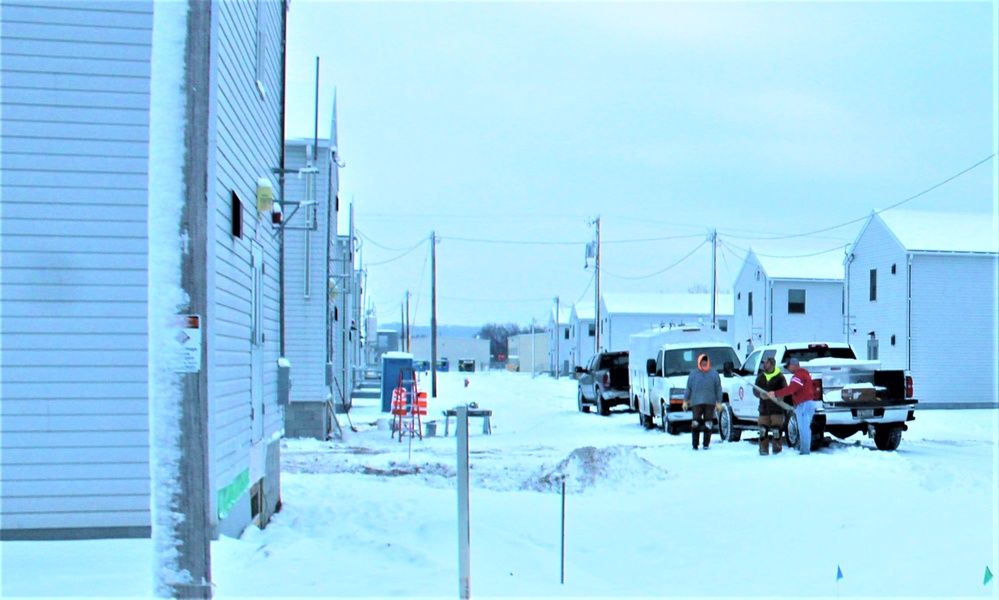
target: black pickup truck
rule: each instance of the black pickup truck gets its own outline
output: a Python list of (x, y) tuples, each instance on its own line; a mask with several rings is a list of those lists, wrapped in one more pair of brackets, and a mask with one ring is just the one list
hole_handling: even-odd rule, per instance
[(607, 416), (611, 407), (618, 405), (630, 405), (629, 364), (628, 351), (603, 352), (594, 356), (586, 367), (575, 367), (578, 383), (578, 410), (589, 413), (591, 406), (595, 406), (599, 414)]

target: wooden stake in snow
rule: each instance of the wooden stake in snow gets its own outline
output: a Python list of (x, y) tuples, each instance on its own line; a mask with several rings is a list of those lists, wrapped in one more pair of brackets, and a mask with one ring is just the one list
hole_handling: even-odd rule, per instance
[(561, 479), (561, 557), (560, 584), (564, 584), (565, 550), (565, 497), (566, 491), (565, 476), (563, 475)]
[(471, 599), (470, 584), (470, 531), (469, 508), (469, 454), (468, 431), (468, 409), (466, 405), (456, 406), (457, 470), (458, 508), (459, 577), (459, 595), (462, 600)]

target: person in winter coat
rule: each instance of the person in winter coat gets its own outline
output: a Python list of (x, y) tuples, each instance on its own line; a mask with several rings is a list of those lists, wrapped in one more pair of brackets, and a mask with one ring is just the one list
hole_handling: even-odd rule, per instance
[(790, 358), (787, 367), (793, 378), (785, 389), (769, 392), (769, 398), (792, 396), (799, 434), (799, 453), (803, 455), (809, 454), (811, 449), (811, 423), (815, 410), (815, 395), (814, 388), (810, 374), (805, 368), (801, 367), (797, 358)]
[(699, 446), (699, 433), (703, 430), (703, 448), (709, 448), (713, 424), (716, 410), (720, 411), (723, 398), (720, 375), (711, 368), (710, 361), (706, 354), (701, 354), (698, 358), (698, 368), (689, 374), (683, 404), (683, 410), (692, 409), (693, 413), (691, 428), (693, 449), (697, 450)]
[[(767, 394), (756, 392), (760, 400), (759, 409), (759, 455), (769, 455), (771, 443), (774, 455), (782, 452), (781, 435), (781, 429), (785, 421), (784, 409), (771, 400)], [(784, 375), (776, 365), (775, 357), (769, 357), (763, 359), (762, 368), (755, 382), (756, 387), (771, 392), (779, 391), (788, 385)]]

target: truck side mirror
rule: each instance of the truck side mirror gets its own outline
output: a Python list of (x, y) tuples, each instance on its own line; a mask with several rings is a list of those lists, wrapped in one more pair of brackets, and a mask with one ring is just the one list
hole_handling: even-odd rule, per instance
[(585, 372), (585, 371), (584, 367), (580, 366), (576, 366), (575, 368), (575, 372), (577, 375), (582, 373)]
[(723, 367), (723, 373), (725, 377), (732, 377), (734, 370), (734, 363), (731, 361), (725, 361)]
[(656, 373), (656, 359), (647, 359), (646, 364), (646, 369), (647, 375), (654, 376)]

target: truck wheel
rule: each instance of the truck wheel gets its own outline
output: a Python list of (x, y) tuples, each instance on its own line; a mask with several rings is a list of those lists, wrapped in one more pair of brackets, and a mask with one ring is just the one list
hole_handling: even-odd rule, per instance
[(654, 428), (653, 420), (651, 415), (647, 415), (642, 412), (640, 403), (636, 401), (636, 410), (638, 414), (639, 423), (644, 429), (648, 430)]
[(902, 438), (902, 427), (895, 425), (876, 427), (874, 437), (875, 443), (878, 449), (884, 451), (892, 451), (897, 449)]
[(734, 417), (729, 404), (724, 404), (719, 417), (719, 434), (723, 441), (727, 441), (736, 442), (740, 441), (742, 430), (735, 428)]
[(581, 390), (579, 390), (578, 395), (578, 408), (580, 412), (586, 413), (590, 413), (590, 407), (584, 401), (583, 395)]
[(661, 427), (663, 431), (671, 435), (678, 435), (680, 432), (679, 425), (669, 422), (667, 418), (667, 406), (664, 400), (661, 404), (662, 425)]
[(598, 389), (596, 392), (596, 404), (597, 412), (602, 416), (608, 416), (610, 412), (603, 398), (600, 390)]
[(661, 412), (661, 420), (660, 429), (664, 432), (668, 432), (669, 426), (666, 416), (666, 406), (664, 402), (660, 402)]
[(790, 448), (799, 449), (799, 432), (797, 418), (796, 414), (792, 412), (788, 418), (786, 430), (787, 434), (787, 444)]

